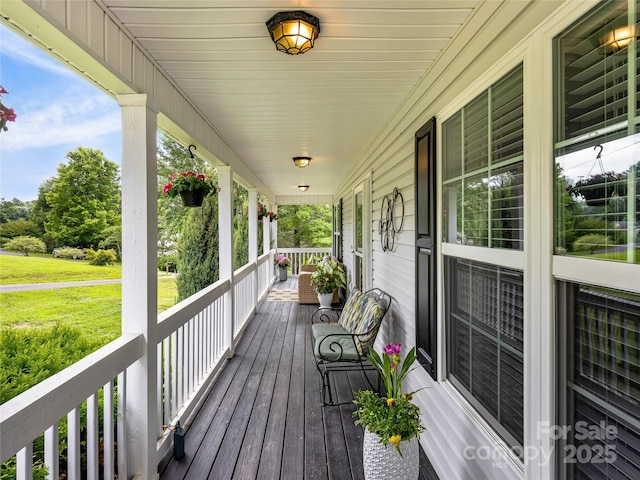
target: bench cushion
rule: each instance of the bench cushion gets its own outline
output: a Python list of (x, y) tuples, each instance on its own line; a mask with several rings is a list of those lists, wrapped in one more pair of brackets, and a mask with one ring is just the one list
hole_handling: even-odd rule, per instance
[(365, 350), (365, 346), (369, 345), (375, 338), (383, 316), (383, 310), (378, 302), (373, 296), (363, 293), (358, 289), (354, 287), (351, 291), (338, 322), (338, 324), (348, 332), (357, 335), (365, 335), (356, 338), (356, 344), (358, 352), (361, 356)]
[(358, 360), (360, 357), (352, 336), (338, 324), (334, 323), (320, 323), (312, 325), (312, 334), (314, 341), (314, 354), (316, 358), (321, 358), (327, 360), (339, 360), (351, 361)]

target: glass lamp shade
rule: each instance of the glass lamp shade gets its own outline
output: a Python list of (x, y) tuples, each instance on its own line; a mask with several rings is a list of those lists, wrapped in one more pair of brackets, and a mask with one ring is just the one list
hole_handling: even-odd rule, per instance
[(618, 28), (609, 32), (598, 39), (600, 46), (598, 51), (602, 54), (607, 54), (614, 53), (621, 50), (629, 45), (636, 35), (636, 27), (632, 25)]
[(301, 168), (303, 168), (310, 164), (311, 157), (293, 157), (293, 161), (295, 165)]
[(303, 192), (305, 192), (309, 189), (309, 185), (298, 185), (298, 189)]
[(280, 12), (273, 16), (266, 24), (271, 36), (278, 50), (291, 55), (295, 55), (304, 53), (312, 48), (320, 30), (320, 26), (318, 18), (303, 11), (295, 11), (291, 12)]

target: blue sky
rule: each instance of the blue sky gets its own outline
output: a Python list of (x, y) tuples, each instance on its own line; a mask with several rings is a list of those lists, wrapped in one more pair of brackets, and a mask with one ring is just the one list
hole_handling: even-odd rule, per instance
[(110, 161), (120, 164), (121, 159), (120, 110), (116, 101), (60, 62), (4, 26), (0, 24), (0, 83), (9, 93), (2, 96), (3, 105), (15, 109), (17, 116), (16, 121), (7, 123), (9, 130), (0, 134), (0, 196), (6, 200), (17, 198), (23, 201), (37, 199), (39, 185), (44, 181), (56, 175), (58, 164), (67, 162), (65, 155), (79, 146), (100, 149)]

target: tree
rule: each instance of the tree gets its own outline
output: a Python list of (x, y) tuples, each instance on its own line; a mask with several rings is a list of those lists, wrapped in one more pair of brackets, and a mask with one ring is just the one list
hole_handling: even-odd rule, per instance
[(332, 243), (332, 225), (331, 208), (327, 205), (285, 205), (278, 208), (278, 246), (284, 248), (313, 248), (330, 247)]
[(58, 246), (64, 244), (81, 247), (88, 247), (99, 243), (102, 238), (102, 232), (109, 227), (120, 225), (120, 194), (118, 165), (108, 160), (100, 150), (82, 147), (67, 153), (68, 164), (59, 164), (58, 175), (53, 180), (50, 191), (45, 194), (46, 202), (51, 208), (46, 214), (45, 231)]
[(588, 234), (578, 238), (574, 243), (574, 251), (587, 251), (592, 254), (597, 250), (607, 249), (611, 243), (610, 238), (607, 236), (600, 234)]
[(235, 216), (234, 217), (234, 269), (238, 269), (248, 263), (248, 191), (240, 185), (234, 182), (234, 200), (233, 198)]
[(219, 280), (219, 262), (218, 257), (219, 253), (218, 232), (218, 202), (216, 196), (207, 196), (204, 201), (202, 207), (188, 209), (182, 233), (178, 240), (178, 268), (179, 274), (177, 280), (178, 297), (180, 301), (194, 294)]
[(51, 208), (46, 200), (46, 196), (52, 189), (54, 178), (49, 178), (40, 185), (38, 191), (38, 196), (34, 203), (29, 219), (38, 227), (43, 240), (47, 245), (48, 251), (51, 251), (55, 245), (53, 243), (53, 239), (45, 233), (45, 226), (46, 217)]
[(12, 199), (14, 200), (8, 201), (0, 198), (0, 223), (6, 223), (13, 220), (28, 220), (30, 212), (35, 201), (24, 202), (16, 198)]
[(21, 220), (12, 220), (6, 223), (0, 223), (0, 237), (13, 238), (20, 236), (27, 236), (38, 237), (41, 233), (36, 224), (32, 221), (20, 219)]
[(34, 237), (24, 236), (14, 238), (5, 244), (4, 249), (8, 251), (13, 251), (23, 253), (26, 257), (30, 253), (43, 253), (46, 251), (46, 247), (45, 243), (38, 239)]
[(120, 258), (122, 255), (121, 245), (122, 243), (122, 229), (120, 224), (115, 226), (107, 227), (102, 233), (103, 238), (100, 242), (98, 246), (102, 249), (113, 249)]

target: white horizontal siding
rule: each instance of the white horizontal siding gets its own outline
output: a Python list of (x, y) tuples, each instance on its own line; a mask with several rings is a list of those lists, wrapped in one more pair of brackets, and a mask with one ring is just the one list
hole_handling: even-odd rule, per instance
[[(484, 75), (489, 66), (498, 64), (503, 56), (539, 25), (561, 2), (536, 2), (526, 5), (522, 2), (494, 2), (472, 19), (472, 23), (485, 24), (471, 45), (471, 31), (464, 31), (427, 75), (365, 154), (337, 190), (334, 196), (348, 195), (364, 175), (372, 174), (372, 262), (373, 286), (387, 291), (394, 299), (389, 316), (385, 321), (376, 342), (377, 350), (390, 342), (400, 342), (408, 348), (415, 344), (415, 219), (414, 164), (415, 132), (431, 118), (451, 104), (471, 85)], [(523, 478), (525, 467), (507, 451), (499, 438), (446, 380), (440, 383), (436, 382), (419, 367), (409, 375), (407, 389), (425, 388), (416, 395), (415, 401), (420, 406), (426, 431), (420, 441), (442, 479), (502, 480)], [(392, 251), (383, 253), (377, 228), (383, 197), (391, 193), (397, 187), (404, 198), (405, 215), (403, 228), (396, 236), (396, 244)], [(481, 452), (480, 448), (489, 449), (490, 458), (482, 460), (464, 458)], [(444, 365), (445, 348), (440, 345), (439, 362)], [(544, 394), (540, 392), (540, 398), (527, 404), (545, 403)], [(440, 318), (440, 331), (445, 327)], [(535, 474), (527, 478), (538, 480)]]

